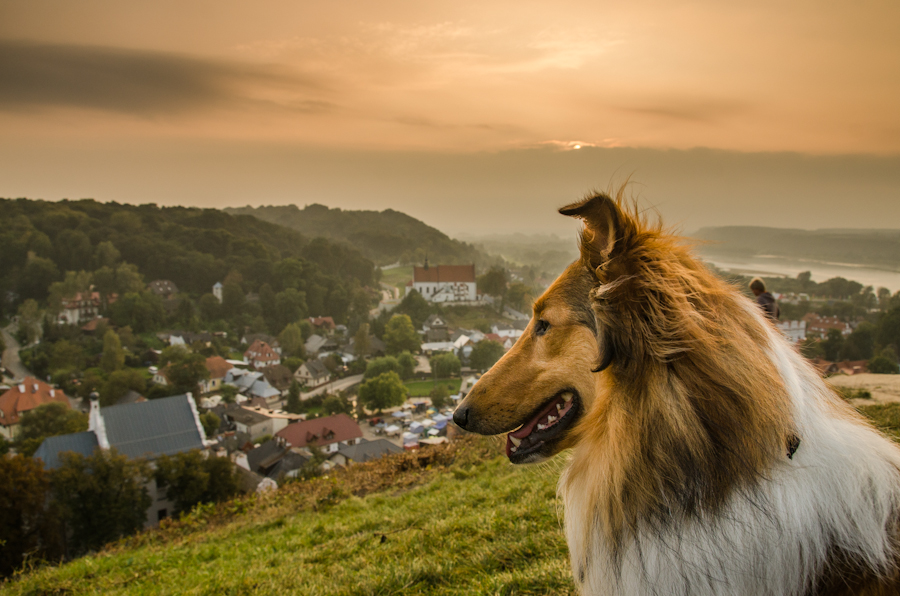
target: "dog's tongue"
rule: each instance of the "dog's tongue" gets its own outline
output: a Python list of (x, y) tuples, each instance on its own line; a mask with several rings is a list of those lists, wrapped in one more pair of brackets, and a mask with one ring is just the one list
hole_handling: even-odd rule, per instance
[(552, 401), (552, 402), (532, 419), (517, 430), (509, 434), (509, 436), (519, 439), (523, 439), (529, 435), (534, 429), (536, 425), (550, 413), (557, 413), (557, 404), (566, 403), (561, 396), (560, 398)]

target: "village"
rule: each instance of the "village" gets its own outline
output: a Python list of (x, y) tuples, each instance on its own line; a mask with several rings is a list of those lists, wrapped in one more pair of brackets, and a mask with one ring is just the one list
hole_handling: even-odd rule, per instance
[[(198, 453), (206, 462), (227, 462), (232, 489), (206, 499), (227, 498), (235, 493), (264, 493), (283, 485), (394, 454), (450, 442), (466, 433), (452, 422), (453, 407), (526, 330), (531, 317), (513, 308), (497, 288), (508, 288), (508, 273), (492, 270), (477, 278), (475, 265), (429, 265), (408, 267), (411, 278), (403, 283), (402, 273), (391, 276), (395, 284), (383, 282), (355, 330), (329, 316), (310, 316), (287, 323), (277, 336), (249, 330), (238, 336), (219, 330), (167, 329), (146, 334), (141, 342), (109, 316), (120, 298), (114, 292), (103, 295), (94, 289), (64, 297), (52, 323), (42, 323), (43, 334), (27, 332), (28, 319), (22, 316), (4, 332), (4, 385), (0, 386), (0, 432), (13, 449), (29, 454), (50, 472), (72, 464), (72, 454), (91, 459), (99, 451), (119, 454), (133, 461), (169, 469), (171, 459)], [(810, 311), (811, 296), (778, 292), (777, 298), (787, 311), (802, 304), (808, 312), (796, 320), (778, 321), (777, 326), (824, 376), (864, 377), (872, 362), (896, 374), (896, 359), (886, 352), (875, 358), (852, 358), (876, 337), (869, 322)], [(41, 345), (60, 330), (103, 346), (97, 362), (105, 379), (92, 380), (90, 371), (61, 369), (44, 377), (27, 368), (38, 361)], [(149, 498), (141, 525), (149, 528), (185, 511), (184, 500), (170, 480), (156, 472), (140, 480)], [(87, 427), (77, 432), (61, 432), (63, 425), (35, 434), (38, 416), (48, 417), (52, 408), (84, 417)], [(154, 280), (143, 291), (157, 298), (168, 312), (177, 312), (182, 303), (176, 285), (171, 280)], [(65, 359), (65, 350), (74, 351), (72, 338), (53, 343), (48, 362)], [(216, 282), (206, 303), (227, 307), (226, 284)], [(859, 390), (849, 389), (849, 397), (861, 397)], [(17, 337), (30, 344), (20, 351)], [(245, 305), (259, 299), (248, 294)], [(829, 301), (818, 302), (828, 313)]]

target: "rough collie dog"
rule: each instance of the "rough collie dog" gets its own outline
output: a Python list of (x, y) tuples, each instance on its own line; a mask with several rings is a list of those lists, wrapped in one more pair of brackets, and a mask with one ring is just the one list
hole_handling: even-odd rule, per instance
[(709, 272), (685, 247), (618, 198), (597, 195), (559, 210), (562, 214), (582, 218), (581, 255), (534, 304), (532, 322), (512, 349), (474, 386), (453, 416), (458, 426), (480, 434), (507, 433), (506, 452), (512, 463), (539, 462), (571, 447), (571, 458), (558, 487), (565, 509), (565, 528), (575, 582), (585, 595), (779, 595), (900, 594), (900, 516), (900, 451), (832, 392), (751, 301)]

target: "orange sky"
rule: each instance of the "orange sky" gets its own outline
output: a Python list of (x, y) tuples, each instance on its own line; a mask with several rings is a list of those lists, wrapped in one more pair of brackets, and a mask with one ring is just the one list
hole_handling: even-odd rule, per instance
[[(762, 213), (802, 214), (856, 190), (868, 216), (828, 218), (782, 225), (900, 227), (900, 182), (900, 4), (895, 1), (756, 3), (637, 1), (616, 4), (596, 2), (517, 2), (203, 1), (0, 0), (0, 196), (60, 197), (202, 205), (317, 202), (350, 208), (398, 208), (452, 231), (475, 225), (458, 208), (486, 205), (508, 218), (505, 228), (532, 227), (535, 216), (588, 190), (631, 175), (642, 183), (640, 193), (688, 228), (714, 223), (766, 223), (757, 209), (739, 207), (752, 197), (769, 202)], [(764, 165), (796, 163), (796, 175)], [(585, 154), (562, 163), (557, 152)], [(788, 152), (783, 160), (765, 161), (772, 152)], [(525, 210), (518, 224), (508, 214)], [(437, 204), (456, 200), (453, 211)], [(698, 147), (726, 152), (691, 152)]]

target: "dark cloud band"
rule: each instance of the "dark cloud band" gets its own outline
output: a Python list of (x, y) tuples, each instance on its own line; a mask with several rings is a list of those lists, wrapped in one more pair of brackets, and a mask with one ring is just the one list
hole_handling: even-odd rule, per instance
[[(300, 92), (321, 89), (321, 82), (280, 71), (274, 67), (211, 60), (176, 54), (91, 46), (38, 44), (26, 42), (0, 41), (0, 110), (38, 109), (52, 107), (76, 107), (146, 116), (183, 113), (219, 106), (232, 106), (251, 101), (248, 97), (254, 88), (294, 89)], [(319, 101), (317, 108), (328, 104)]]

